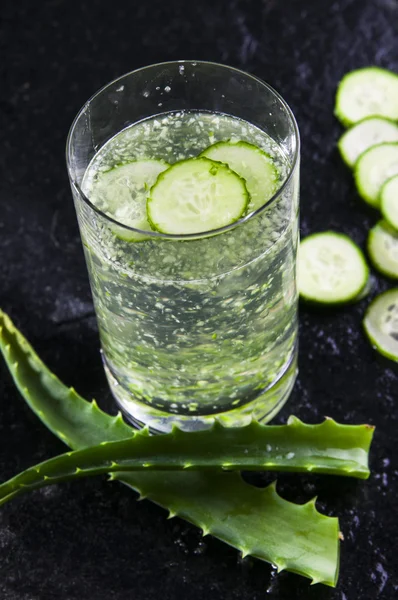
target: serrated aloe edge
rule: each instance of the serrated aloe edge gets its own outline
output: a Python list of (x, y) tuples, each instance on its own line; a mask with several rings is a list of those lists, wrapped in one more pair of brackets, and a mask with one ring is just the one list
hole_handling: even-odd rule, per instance
[[(337, 583), (339, 562), (339, 521), (317, 512), (314, 499), (304, 505), (297, 505), (286, 501), (276, 493), (275, 483), (261, 490), (245, 483), (237, 473), (210, 471), (164, 471), (156, 469), (130, 472), (118, 470), (111, 475), (111, 479), (121, 481), (138, 492), (141, 498), (146, 497), (167, 509), (170, 516), (180, 516), (202, 529), (204, 535), (211, 534), (236, 548), (245, 556), (250, 554), (273, 564), (280, 571), (286, 569), (309, 578), (314, 582), (334, 587)], [(135, 434), (133, 429), (124, 422), (120, 414), (113, 418), (100, 410), (95, 402), (87, 402), (71, 388), (66, 387), (41, 361), (27, 341), (4, 313), (0, 312), (0, 348), (15, 382), (26, 402), (48, 428), (69, 446), (77, 450), (97, 445), (106, 450), (111, 444), (102, 443), (125, 440), (127, 444), (133, 444), (134, 439), (142, 441), (149, 439), (145, 434)], [(293, 418), (287, 426), (271, 427), (275, 430), (290, 426), (290, 431), (318, 431), (322, 427), (327, 428), (339, 438), (338, 452), (328, 466), (330, 472), (340, 467), (345, 474), (367, 477), (367, 456), (373, 428), (366, 426), (342, 426), (331, 421), (315, 426), (308, 426)], [(314, 471), (318, 458), (316, 451), (307, 465)], [(342, 463), (352, 449), (356, 451), (350, 457), (351, 462), (344, 470)], [(173, 439), (170, 435), (150, 437), (151, 442), (157, 439)], [(270, 428), (252, 424), (260, 431)], [(347, 427), (348, 439), (342, 432)], [(188, 435), (178, 431), (177, 436)], [(72, 451), (66, 458), (74, 456)], [(325, 431), (319, 438), (326, 437)]]

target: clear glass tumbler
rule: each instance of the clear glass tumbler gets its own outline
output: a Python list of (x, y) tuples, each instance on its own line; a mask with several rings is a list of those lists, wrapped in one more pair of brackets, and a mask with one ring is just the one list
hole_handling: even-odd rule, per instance
[[(297, 373), (297, 312), (296, 259), (298, 240), (299, 185), (299, 134), (293, 114), (283, 99), (268, 85), (256, 77), (220, 64), (189, 61), (179, 61), (148, 66), (125, 75), (105, 86), (84, 105), (72, 125), (67, 142), (67, 165), (85, 253), (101, 341), (104, 366), (112, 393), (127, 418), (137, 425), (147, 424), (156, 431), (168, 431), (174, 423), (187, 430), (207, 427), (216, 417), (225, 424), (233, 426), (243, 425), (253, 417), (266, 422), (278, 412), (290, 394)], [(241, 124), (243, 140), (248, 129), (273, 140), (285, 167), (278, 191), (264, 205), (232, 224), (215, 231), (179, 236), (138, 230), (123, 224), (101, 211), (84, 192), (84, 177), (94, 157), (122, 131), (156, 117), (159, 122), (166, 114), (189, 114), (198, 120), (228, 115)], [(161, 134), (172, 146), (189, 134), (171, 127)], [(199, 150), (210, 143), (198, 140)], [(150, 151), (147, 145), (141, 150), (145, 157)]]

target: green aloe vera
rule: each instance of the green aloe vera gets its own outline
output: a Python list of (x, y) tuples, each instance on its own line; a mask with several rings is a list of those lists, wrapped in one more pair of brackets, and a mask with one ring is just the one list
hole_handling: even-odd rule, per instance
[[(208, 471), (203, 472), (193, 471), (174, 472), (158, 471), (127, 472), (119, 471), (112, 474), (111, 478), (121, 481), (134, 489), (143, 497), (147, 497), (168, 510), (171, 516), (177, 515), (200, 527), (204, 534), (211, 534), (240, 550), (243, 555), (252, 555), (272, 563), (280, 570), (286, 569), (312, 579), (313, 584), (319, 582), (335, 587), (338, 576), (339, 552), (339, 531), (338, 520), (318, 513), (313, 500), (304, 505), (297, 505), (286, 501), (277, 494), (274, 484), (261, 490), (245, 483), (237, 473)], [(95, 402), (88, 403), (72, 389), (66, 387), (48, 370), (10, 320), (4, 313), (0, 313), (0, 347), (15, 382), (27, 403), (49, 429), (72, 448), (77, 449), (132, 437), (133, 429), (122, 421), (121, 415), (112, 417), (101, 411)]]
[(367, 463), (373, 428), (366, 426), (345, 426), (328, 419), (319, 425), (307, 425), (293, 416), (285, 426), (266, 426), (253, 422), (244, 428), (228, 428), (216, 422), (211, 429), (187, 433), (176, 428), (170, 433), (150, 437), (147, 429), (135, 432), (131, 438), (115, 442), (103, 442), (99, 445), (61, 455), (30, 468), (0, 486), (0, 505), (23, 492), (68, 480), (120, 471), (161, 470), (194, 470), (207, 469), (304, 471), (348, 475), (364, 478), (370, 476)]

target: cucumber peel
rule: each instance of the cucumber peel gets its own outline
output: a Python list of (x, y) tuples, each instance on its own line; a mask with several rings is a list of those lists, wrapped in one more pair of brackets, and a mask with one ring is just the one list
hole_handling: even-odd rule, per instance
[(250, 199), (249, 210), (256, 210), (262, 206), (273, 196), (277, 189), (278, 185), (278, 172), (270, 155), (265, 152), (256, 146), (244, 141), (228, 142), (222, 141), (214, 144), (203, 151), (200, 156), (206, 157), (212, 160), (227, 164), (230, 168), (245, 180), (247, 189), (250, 195)]
[(368, 308), (363, 323), (365, 331), (373, 347), (382, 355), (394, 361), (398, 362), (398, 288), (386, 291), (375, 298)]
[[(119, 471), (112, 476), (137, 491), (143, 497), (147, 497), (168, 510), (171, 516), (177, 515), (200, 527), (205, 534), (211, 534), (241, 551), (243, 555), (252, 555), (275, 565), (279, 571), (286, 569), (310, 578), (313, 582), (335, 587), (338, 577), (339, 549), (339, 531), (338, 520), (318, 513), (313, 500), (304, 505), (296, 505), (280, 498), (273, 484), (262, 490), (246, 484), (236, 472), (168, 472), (164, 471), (127, 473)], [(114, 418), (100, 410), (95, 402), (88, 403), (72, 389), (65, 386), (42, 362), (29, 344), (4, 313), (0, 313), (0, 348), (14, 380), (24, 399), (46, 426), (71, 448), (78, 449), (108, 441), (115, 441), (131, 437), (133, 429), (125, 423), (120, 414)]]
[(388, 70), (377, 67), (365, 67), (350, 72), (345, 75), (338, 86), (335, 105), (335, 115), (346, 128), (369, 116), (380, 116), (394, 120), (398, 120), (398, 75)]

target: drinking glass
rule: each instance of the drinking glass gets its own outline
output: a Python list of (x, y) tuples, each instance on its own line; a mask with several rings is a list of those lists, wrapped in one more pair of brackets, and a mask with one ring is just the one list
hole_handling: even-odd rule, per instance
[[(297, 372), (297, 310), (296, 261), (298, 238), (299, 183), (299, 134), (292, 111), (278, 93), (258, 78), (231, 67), (207, 62), (177, 61), (148, 66), (129, 73), (108, 84), (87, 101), (74, 120), (67, 142), (67, 166), (85, 254), (99, 330), (104, 367), (113, 396), (127, 418), (137, 425), (147, 424), (155, 431), (169, 431), (174, 423), (187, 431), (208, 427), (216, 418), (227, 425), (240, 427), (254, 418), (266, 422), (279, 411), (291, 392)], [(167, 235), (155, 231), (145, 232), (127, 226), (101, 211), (84, 191), (84, 176), (97, 153), (121, 131), (150, 119), (177, 112), (201, 115), (228, 115), (258, 129), (259, 135), (269, 136), (283, 159), (285, 170), (278, 190), (263, 206), (222, 229), (187, 235)]]

